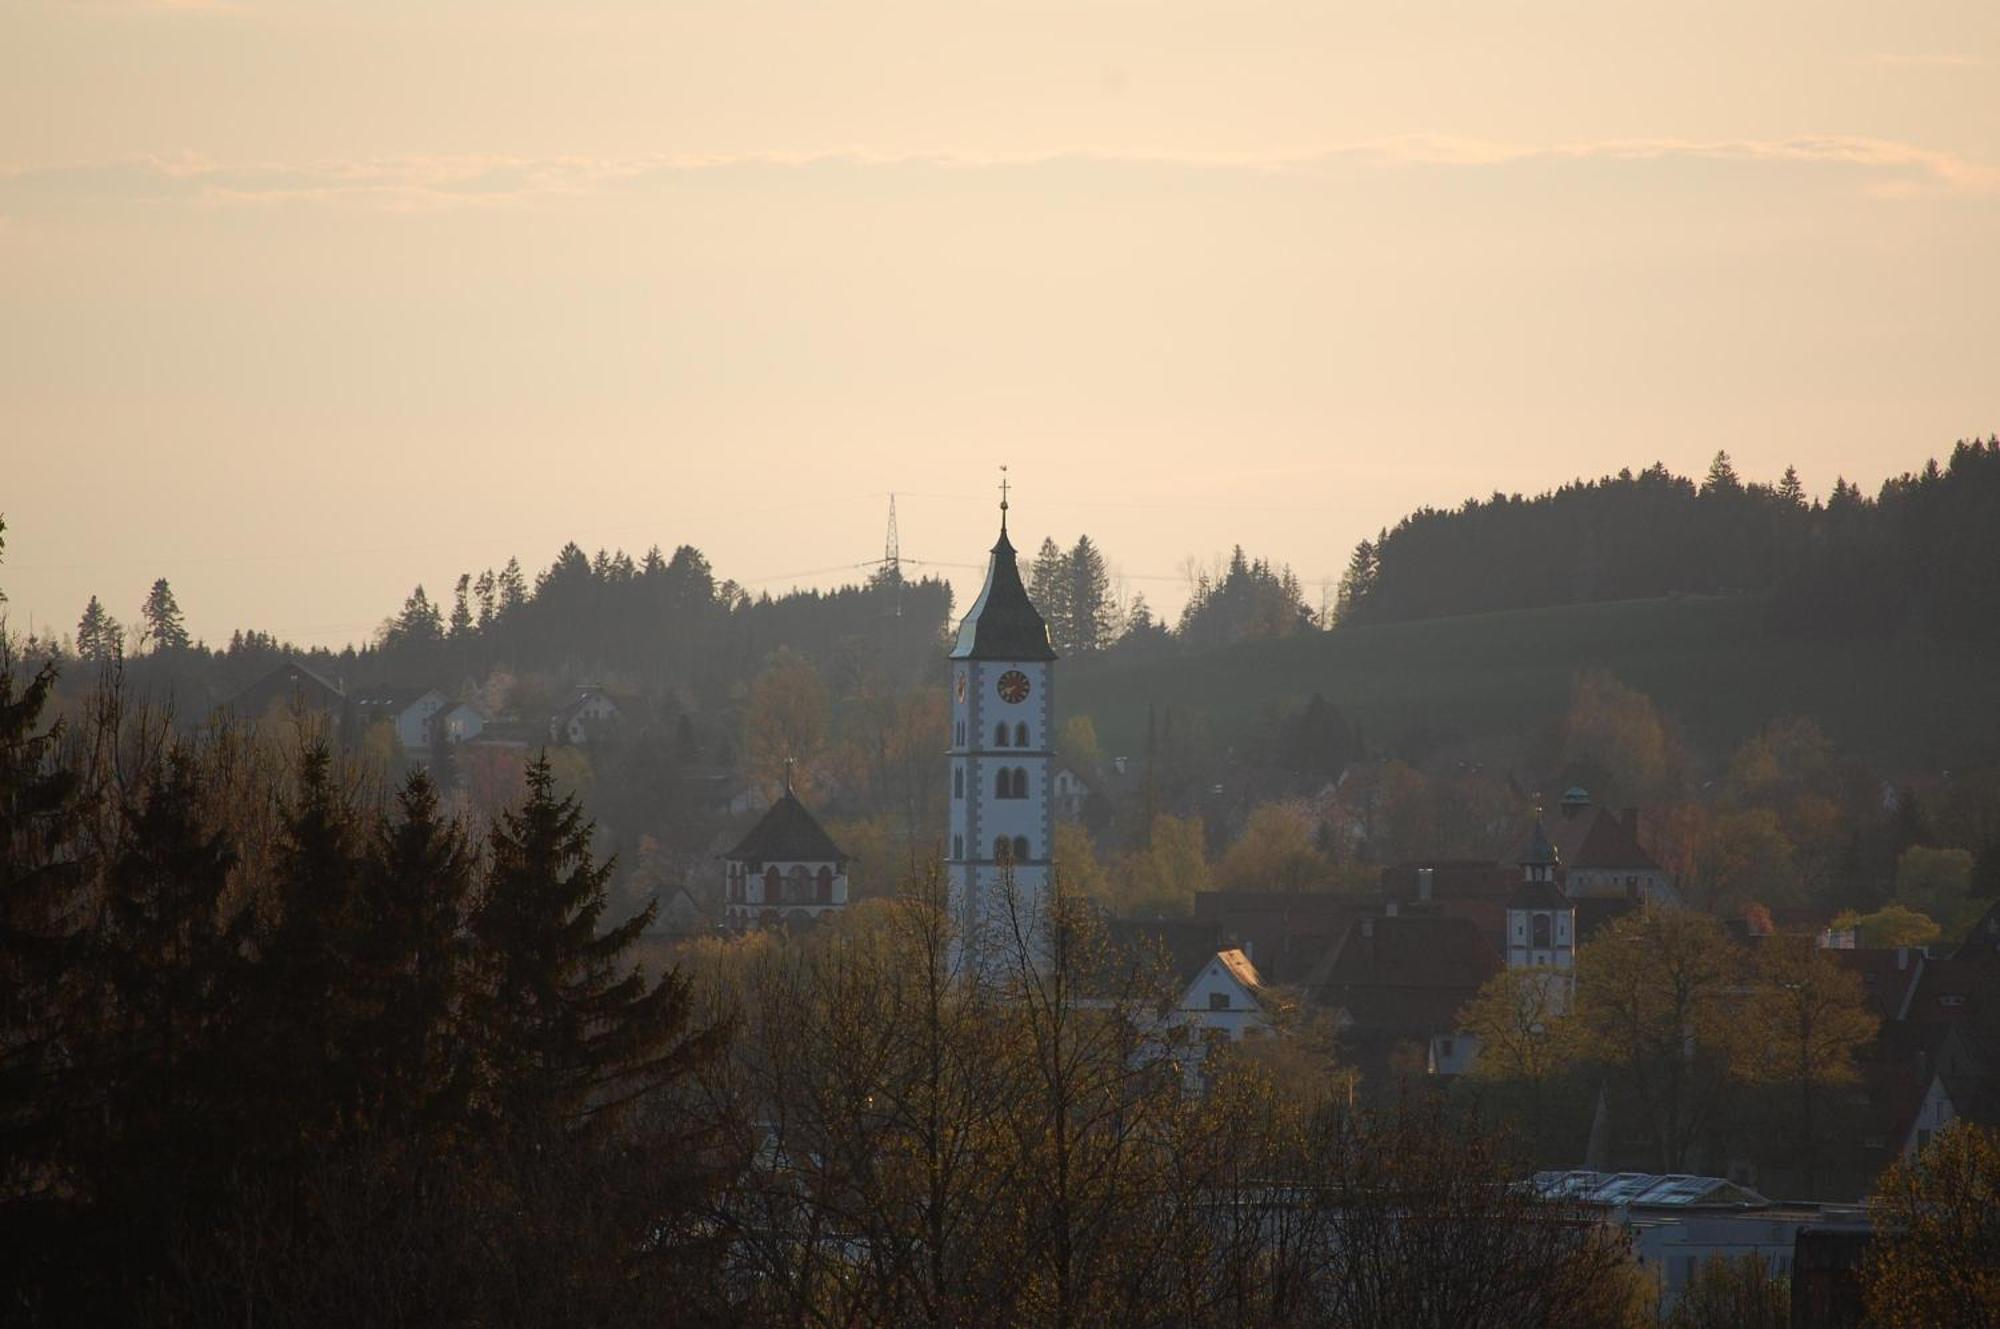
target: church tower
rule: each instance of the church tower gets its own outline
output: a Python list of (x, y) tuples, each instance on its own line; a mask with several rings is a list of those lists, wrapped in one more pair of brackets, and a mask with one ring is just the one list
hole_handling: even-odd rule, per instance
[(1052, 665), (1055, 658), (1045, 623), (1027, 595), (1007, 531), (1006, 485), (1003, 480), (1000, 536), (992, 551), (983, 588), (962, 621), (950, 656), (952, 709), (951, 782), (948, 876), (951, 906), (962, 936), (977, 950), (982, 933), (1009, 934), (1007, 882), (1024, 924), (1039, 918), (1049, 885), (1054, 827), (1051, 808), (1053, 730)]
[(1558, 1009), (1564, 1008), (1573, 980), (1576, 933), (1576, 908), (1556, 881), (1561, 856), (1550, 842), (1538, 811), (1534, 827), (1521, 859), (1522, 878), (1506, 901), (1508, 968), (1552, 969), (1553, 994)]

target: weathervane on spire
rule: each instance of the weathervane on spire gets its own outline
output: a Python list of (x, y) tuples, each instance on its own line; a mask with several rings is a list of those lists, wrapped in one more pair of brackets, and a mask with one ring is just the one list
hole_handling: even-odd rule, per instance
[(1003, 463), (999, 468), (1001, 472), (1001, 479), (999, 487), (1001, 492), (1000, 510), (1002, 519), (1002, 534), (1006, 533), (1007, 513), (1009, 508), (1008, 495), (1010, 486), (1007, 474), (1008, 467)]

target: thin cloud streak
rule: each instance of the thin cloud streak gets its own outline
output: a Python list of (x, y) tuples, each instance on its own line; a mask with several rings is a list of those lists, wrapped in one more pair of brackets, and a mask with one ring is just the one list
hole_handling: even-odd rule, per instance
[(659, 154), (614, 158), (581, 155), (529, 158), (495, 154), (391, 157), (305, 164), (222, 164), (195, 154), (56, 166), (0, 166), (0, 196), (175, 200), (207, 204), (337, 203), (401, 210), (509, 206), (540, 201), (607, 196), (694, 174), (783, 170), (1025, 170), (1069, 165), (1309, 175), (1343, 166), (1386, 169), (1495, 168), (1550, 162), (1724, 162), (1840, 168), (1869, 173), (1868, 191), (1880, 195), (1947, 194), (1985, 196), (2000, 193), (2000, 168), (1945, 151), (1893, 140), (1847, 135), (1804, 135), (1772, 140), (1619, 139), (1529, 146), (1471, 137), (1420, 134), (1310, 150), (1240, 153), (1109, 152), (1087, 149), (1012, 154), (882, 153), (859, 149), (815, 153)]

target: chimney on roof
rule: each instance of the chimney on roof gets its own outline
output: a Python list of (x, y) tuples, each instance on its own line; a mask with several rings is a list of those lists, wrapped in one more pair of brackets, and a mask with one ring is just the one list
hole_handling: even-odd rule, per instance
[(1434, 877), (1434, 869), (1430, 867), (1422, 867), (1417, 870), (1418, 900), (1422, 902), (1429, 902), (1433, 899)]

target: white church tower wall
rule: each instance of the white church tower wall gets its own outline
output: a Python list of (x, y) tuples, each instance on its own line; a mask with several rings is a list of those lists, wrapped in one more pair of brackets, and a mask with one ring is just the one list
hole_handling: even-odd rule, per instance
[(1043, 619), (1028, 598), (1006, 530), (1006, 503), (1003, 497), (1001, 534), (992, 552), (984, 587), (963, 621), (950, 656), (952, 710), (948, 878), (954, 921), (983, 964), (997, 961), (997, 949), (1012, 940), (1017, 918), (1032, 937), (1046, 905), (1053, 848), (1054, 655)]

